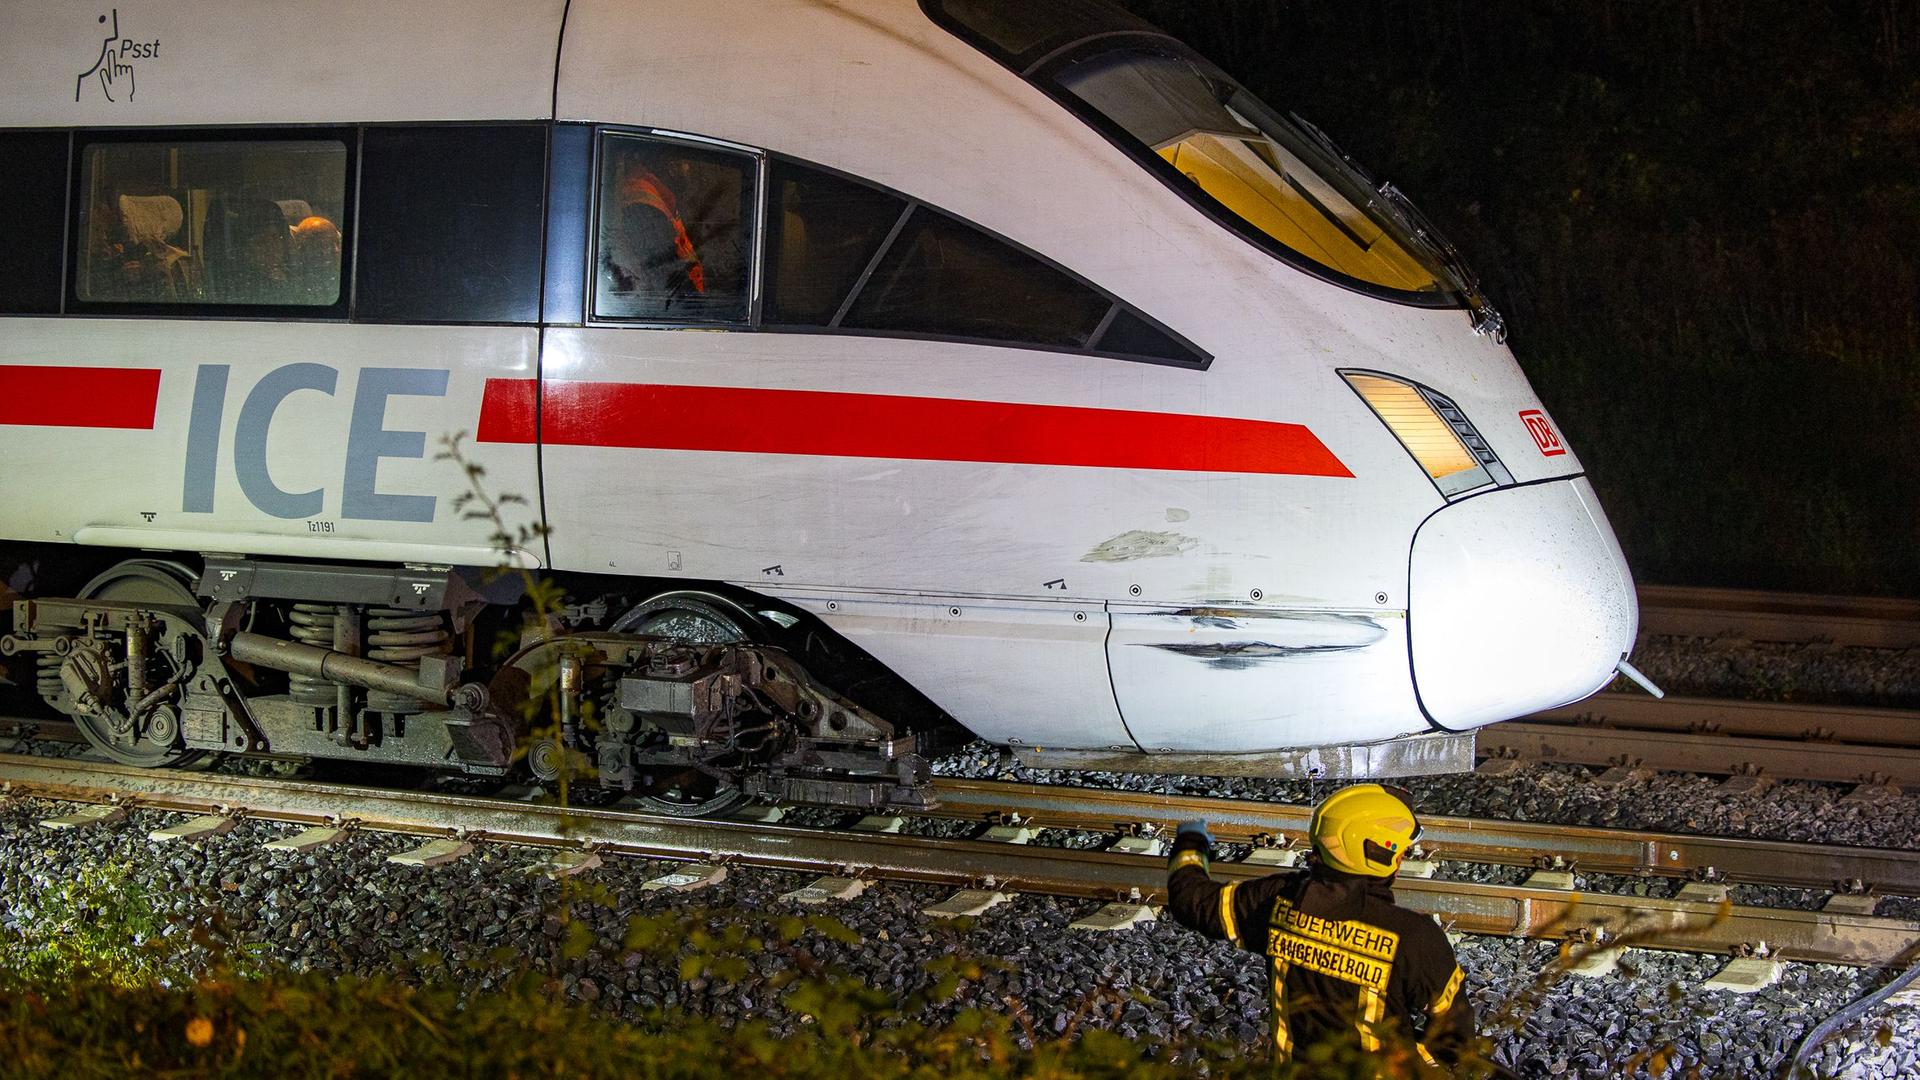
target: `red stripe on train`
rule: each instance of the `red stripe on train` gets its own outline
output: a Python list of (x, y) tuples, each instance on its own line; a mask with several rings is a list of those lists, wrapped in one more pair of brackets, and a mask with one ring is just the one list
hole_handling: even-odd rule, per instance
[(0, 364), (0, 425), (141, 429), (153, 428), (161, 370), (120, 368)]
[(482, 407), (475, 440), (485, 443), (532, 443), (537, 441), (538, 419), (538, 396), (536, 380), (504, 379), (488, 379), (485, 384)]
[(532, 443), (539, 415), (539, 438), (546, 444), (779, 454), (1083, 466), (1135, 469), (1352, 477), (1341, 461), (1304, 425), (1221, 417), (969, 400), (775, 389), (548, 381), (538, 411), (533, 380), (488, 379), (477, 437), (482, 442)]

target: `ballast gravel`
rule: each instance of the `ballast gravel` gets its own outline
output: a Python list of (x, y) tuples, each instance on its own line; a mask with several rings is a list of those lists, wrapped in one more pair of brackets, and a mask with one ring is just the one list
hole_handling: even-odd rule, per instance
[[(417, 842), (401, 836), (356, 832), (334, 846), (299, 855), (274, 855), (259, 846), (290, 827), (244, 820), (231, 833), (192, 844), (154, 844), (145, 834), (179, 816), (142, 810), (120, 825), (57, 833), (37, 827), (38, 819), (72, 808), (32, 798), (0, 801), (0, 925), (13, 927), (34, 918), (35, 899), (48, 884), (90, 866), (118, 866), (182, 914), (216, 904), (234, 934), (293, 966), (333, 972), (444, 975), (481, 990), (513, 973), (503, 956), (530, 963), (573, 999), (625, 1017), (676, 1005), (725, 1019), (755, 1016), (792, 1024), (765, 978), (794, 960), (774, 949), (755, 957), (744, 981), (681, 980), (676, 965), (624, 951), (622, 940), (630, 917), (679, 909), (717, 921), (784, 913), (829, 915), (859, 934), (855, 945), (811, 935), (800, 942), (810, 955), (904, 998), (931, 983), (926, 964), (956, 953), (1005, 964), (964, 985), (956, 1002), (930, 1008), (931, 1019), (961, 1008), (1020, 1009), (1042, 1037), (1091, 1024), (1161, 1047), (1212, 1038), (1258, 1046), (1266, 1036), (1262, 962), (1162, 921), (1108, 935), (1066, 929), (1094, 904), (1025, 895), (974, 920), (949, 923), (919, 913), (945, 894), (939, 888), (880, 882), (855, 901), (804, 909), (779, 897), (807, 881), (805, 874), (735, 869), (717, 886), (693, 894), (641, 891), (668, 863), (614, 858), (590, 874), (609, 900), (565, 908), (593, 932), (587, 954), (567, 960), (561, 884), (524, 873), (538, 853), (485, 843), (471, 857), (428, 870), (387, 864), (385, 857)], [(1617, 1077), (1659, 1055), (1655, 1077), (1751, 1077), (1771, 1075), (1809, 1027), (1871, 988), (1872, 974), (1826, 966), (1790, 966), (1778, 985), (1751, 996), (1696, 990), (1719, 962), (1680, 954), (1630, 952), (1619, 975), (1599, 980), (1564, 978), (1532, 993), (1537, 976), (1556, 954), (1551, 944), (1468, 937), (1458, 946), (1470, 997), (1497, 1042), (1499, 1059), (1527, 1077)], [(1896, 1006), (1841, 1034), (1814, 1057), (1820, 1075), (1870, 1079), (1912, 1076), (1920, 1057), (1920, 1013)]]
[[(1634, 651), (1633, 662), (1667, 692), (1686, 696), (1855, 705), (1895, 708), (1920, 708), (1920, 649), (1887, 649), (1811, 644), (1756, 643), (1743, 640), (1661, 636), (1649, 638)], [(1622, 681), (1613, 689), (1630, 690)]]

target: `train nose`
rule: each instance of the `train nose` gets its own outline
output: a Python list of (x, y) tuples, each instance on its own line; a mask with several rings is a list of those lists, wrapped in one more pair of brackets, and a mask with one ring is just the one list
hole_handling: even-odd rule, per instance
[(1436, 724), (1461, 731), (1581, 699), (1605, 685), (1633, 643), (1637, 628), (1637, 603), (1628, 567), (1587, 479), (1504, 488), (1451, 505), (1431, 516), (1417, 532), (1411, 555), (1408, 626), (1414, 683), (1423, 707)]

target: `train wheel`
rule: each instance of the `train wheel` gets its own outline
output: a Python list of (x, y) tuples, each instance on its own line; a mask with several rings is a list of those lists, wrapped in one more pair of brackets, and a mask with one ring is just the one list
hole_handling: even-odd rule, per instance
[(610, 629), (615, 632), (650, 635), (695, 643), (728, 644), (766, 638), (766, 629), (760, 618), (738, 604), (716, 594), (692, 591), (681, 591), (662, 594), (635, 606), (615, 620)]
[[(764, 638), (766, 631), (759, 618), (741, 606), (721, 596), (705, 592), (683, 591), (661, 594), (630, 609), (612, 624), (612, 631), (647, 635), (704, 644), (728, 644)], [(635, 792), (634, 799), (653, 812), (671, 816), (692, 818), (718, 816), (745, 803), (748, 797), (735, 786), (696, 768), (675, 775), (659, 777), (645, 792)]]
[[(181, 749), (176, 745), (180, 734), (177, 714), (164, 705), (157, 708), (144, 727), (134, 727), (131, 738), (115, 732), (113, 721), (97, 715), (75, 715), (74, 723), (92, 746), (118, 763), (141, 767), (182, 767), (205, 757), (205, 751)], [(80, 598), (117, 601), (198, 609), (199, 602), (193, 591), (194, 574), (182, 564), (163, 560), (129, 560), (113, 567), (92, 579), (80, 592)]]
[(154, 559), (138, 559), (120, 563), (93, 578), (80, 592), (80, 598), (197, 608), (199, 602), (193, 591), (195, 575), (187, 566), (173, 561)]
[(656, 778), (655, 783), (644, 792), (636, 792), (631, 798), (649, 812), (681, 818), (701, 818), (717, 816), (738, 808), (749, 798), (735, 786), (698, 770), (690, 770), (672, 777)]

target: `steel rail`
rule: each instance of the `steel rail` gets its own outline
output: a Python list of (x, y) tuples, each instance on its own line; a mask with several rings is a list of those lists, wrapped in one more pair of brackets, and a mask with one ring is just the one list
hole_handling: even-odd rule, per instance
[[(1423, 848), (1434, 857), (1498, 865), (1530, 866), (1562, 862), (1590, 872), (1718, 880), (1809, 888), (1863, 888), (1882, 893), (1920, 896), (1920, 851), (1582, 827), (1473, 818), (1423, 817)], [(1146, 825), (1164, 832), (1182, 820), (1205, 818), (1219, 838), (1237, 842), (1265, 840), (1302, 842), (1312, 808), (1305, 806), (1052, 785), (1031, 785), (941, 777), (934, 784), (941, 805), (928, 815), (996, 823), (1014, 818), (1040, 826), (1088, 831), (1135, 831)], [(1596, 747), (1586, 764), (1608, 764), (1621, 757), (1637, 758), (1648, 743), (1638, 732), (1609, 742), (1606, 729), (1576, 728), (1565, 734), (1577, 746)], [(1565, 751), (1529, 741), (1528, 725), (1510, 723), (1488, 728), (1484, 745), (1500, 747), (1499, 732), (1520, 732), (1520, 748), (1543, 760), (1570, 760)], [(1740, 742), (1710, 735), (1723, 750), (1710, 761), (1724, 760), (1727, 746)], [(1803, 757), (1807, 750), (1797, 744), (1784, 752)], [(1598, 730), (1602, 738), (1581, 740)]]
[(1902, 649), (1920, 647), (1920, 600), (1837, 596), (1745, 590), (1642, 585), (1638, 588), (1642, 634), (1701, 637), (1729, 636), (1754, 641), (1793, 643), (1829, 641), (1838, 645)]
[[(1564, 863), (1593, 872), (1709, 879), (1810, 888), (1860, 888), (1901, 895), (1920, 895), (1920, 853), (1901, 850), (1561, 826), (1463, 818), (1426, 818), (1425, 846), (1434, 854), (1461, 861), (1521, 866)], [(1581, 726), (1551, 727), (1509, 722), (1489, 729), (1482, 736), (1483, 752), (1592, 765), (1641, 764), (1651, 758), (1664, 768), (1842, 781), (1920, 780), (1920, 753), (1691, 734), (1665, 735)], [(1311, 811), (1308, 807), (1045, 785), (1026, 786), (942, 778), (935, 785), (942, 804), (932, 815), (986, 821), (1017, 817), (1041, 826), (1092, 831), (1169, 828), (1181, 819), (1208, 818), (1223, 838), (1246, 841), (1265, 836), (1281, 840), (1302, 837)], [(1755, 705), (1679, 699), (1680, 712), (1690, 706)], [(1660, 707), (1663, 703), (1621, 694), (1620, 701)], [(1800, 722), (1782, 718), (1783, 730), (1801, 731)]]
[(1478, 749), (1483, 756), (1509, 756), (1592, 765), (1644, 765), (1658, 769), (1724, 774), (1758, 774), (1775, 778), (1847, 783), (1920, 784), (1920, 711), (1700, 698), (1655, 698), (1634, 694), (1600, 694), (1581, 702), (1481, 730)]
[(1730, 736), (1827, 741), (1877, 747), (1920, 748), (1920, 711), (1914, 710), (1670, 696), (1660, 700), (1641, 693), (1600, 693), (1577, 703), (1532, 714), (1524, 722), (1604, 725), (1638, 730), (1720, 734)]
[[(775, 869), (816, 871), (825, 868), (889, 879), (1018, 890), (1077, 897), (1163, 899), (1164, 867), (1160, 859), (1139, 855), (873, 833), (854, 833), (737, 822), (663, 818), (620, 810), (574, 808), (452, 795), (147, 769), (0, 754), (0, 776), (9, 792), (91, 804), (121, 798), (146, 807), (196, 813), (241, 810), (252, 817), (307, 823), (345, 819), (371, 830), (443, 836), (454, 832), (517, 844), (582, 847), (643, 857), (714, 860)], [(1780, 959), (1876, 967), (1920, 944), (1920, 923), (1856, 915), (1743, 907), (1432, 880), (1402, 880), (1394, 886), (1400, 902), (1467, 933), (1630, 942), (1644, 947), (1727, 954), (1763, 944)], [(1241, 881), (1267, 872), (1267, 868), (1225, 863), (1215, 866), (1216, 877)]]
[[(1428, 857), (1501, 865), (1538, 866), (1559, 860), (1585, 871), (1630, 875), (1651, 875), (1828, 889), (1862, 883), (1873, 891), (1920, 896), (1920, 851), (1661, 833), (1468, 818), (1423, 816), (1421, 847)], [(1092, 831), (1139, 831), (1145, 825), (1165, 836), (1180, 820), (1205, 819), (1216, 838), (1237, 843), (1262, 839), (1302, 843), (1312, 807), (1238, 800), (938, 777), (934, 787), (941, 804), (930, 814), (992, 822), (1018, 819), (1033, 826)]]
[(1751, 774), (1773, 778), (1839, 783), (1889, 783), (1901, 786), (1920, 785), (1920, 749), (1835, 743), (1813, 740), (1750, 738), (1713, 733), (1650, 731), (1611, 727), (1510, 722), (1484, 728), (1479, 741), (1480, 754), (1596, 766), (1644, 766), (1661, 770), (1723, 775)]

